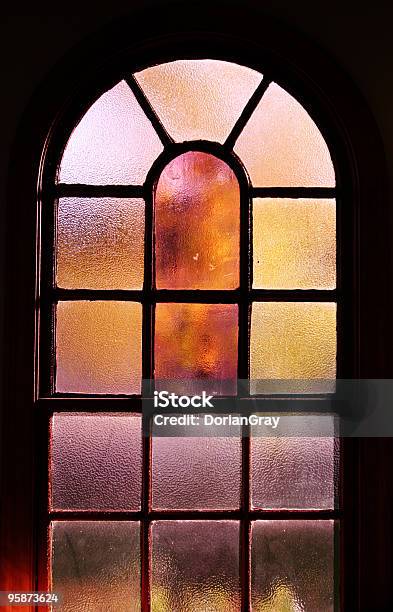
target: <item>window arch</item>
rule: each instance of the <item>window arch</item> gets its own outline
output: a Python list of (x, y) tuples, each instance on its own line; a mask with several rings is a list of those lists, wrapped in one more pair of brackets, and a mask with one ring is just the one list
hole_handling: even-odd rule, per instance
[[(66, 112), (61, 119), (61, 128), (53, 131), (51, 140), (48, 141), (47, 156), (49, 163), (44, 169), (42, 184), (43, 187), (49, 186), (47, 180), (50, 176), (53, 176), (54, 168), (56, 165), (55, 161), (59, 151), (60, 151), (63, 145), (59, 146), (60, 143), (64, 144), (64, 133), (69, 132), (65, 127), (72, 125), (76, 116), (80, 114), (80, 98), (77, 102), (72, 102), (70, 106), (71, 110)], [(46, 395), (48, 395), (49, 387), (46, 376), (48, 363), (44, 359), (41, 363), (40, 379), (42, 384), (42, 392), (38, 404), (43, 406), (48, 404), (44, 401)], [(51, 346), (50, 339), (44, 337), (41, 348), (41, 356), (50, 355)], [(348, 349), (348, 343), (344, 343), (342, 339), (339, 336), (339, 353), (340, 351), (340, 344), (343, 349), (346, 357), (352, 358), (352, 349)], [(64, 188), (63, 197), (70, 197), (73, 195), (76, 197), (85, 197), (78, 192), (76, 196), (73, 192), (74, 187), (69, 186)], [(43, 200), (43, 206), (53, 197), (53, 191), (51, 192), (45, 189), (42, 190)], [(108, 197), (106, 190), (107, 185), (104, 185), (105, 189), (101, 189), (101, 187), (96, 186), (95, 197)], [(221, 53), (231, 59), (237, 59), (233, 57), (237, 52), (231, 51), (229, 47), (224, 45), (225, 49), (226, 50)], [(42, 227), (43, 231), (49, 230), (48, 236), (53, 229), (53, 227), (49, 221), (43, 219), (43, 223)], [(343, 197), (344, 192), (347, 196), (351, 191), (351, 189), (341, 191), (343, 184), (340, 179), (338, 187), (339, 187), (339, 197), (340, 201)], [(326, 107), (322, 104), (316, 111), (319, 120), (322, 116), (321, 126), (324, 124), (322, 106), (326, 112)], [(45, 315), (45, 309), (49, 307), (46, 301), (47, 296), (43, 295), (41, 297), (42, 311)], [(299, 97), (306, 106), (307, 108), (307, 87), (305, 87), (304, 91)], [(294, 85), (297, 79), (293, 75), (288, 80), (289, 85), (288, 89), (293, 91)], [(50, 273), (52, 262), (49, 260), (43, 262), (43, 273), (45, 269)], [(128, 192), (121, 194), (121, 191), (117, 191), (117, 196), (122, 195), (125, 197), (134, 197), (140, 195), (135, 193)], [(93, 94), (93, 87), (91, 91), (82, 97), (85, 100), (91, 97), (95, 97), (98, 90)], [(339, 312), (338, 315), (339, 321), (348, 319), (348, 315)], [(324, 135), (327, 136), (327, 140), (330, 142), (329, 130), (326, 131), (326, 125), (330, 122), (326, 120), (326, 124), (324, 128)], [(189, 56), (191, 52), (183, 40), (183, 46), (186, 50), (184, 56)], [(243, 53), (239, 51), (239, 55), (249, 59), (249, 54), (243, 49)], [(349, 278), (348, 272), (340, 271), (339, 276)], [(278, 67), (278, 62), (271, 62), (267, 61), (267, 64), (271, 70), (272, 64)], [(72, 398), (73, 407), (77, 407), (78, 403), (78, 398)], [(113, 75), (109, 78), (103, 80), (113, 85)], [(317, 192), (317, 195), (321, 195), (328, 196), (332, 195), (331, 193), (321, 192)], [(344, 155), (341, 149), (338, 153), (338, 158), (343, 159)], [(146, 51), (146, 57), (150, 57), (152, 53), (151, 48)], [(348, 245), (341, 245), (345, 252), (349, 248)], [(344, 168), (344, 172), (349, 169), (344, 164), (340, 169)], [(54, 406), (58, 399), (54, 397), (52, 406)], [(267, 192), (261, 192), (258, 196), (264, 196)], [(341, 221), (340, 219), (339, 226), (340, 233), (342, 229)], [(250, 60), (249, 64), (255, 66), (255, 62)], [(297, 196), (305, 194), (302, 192), (296, 192)], [(84, 402), (84, 409), (88, 408), (87, 402)], [(79, 403), (78, 409), (81, 410), (83, 404)], [(282, 75), (283, 73), (279, 67), (278, 73)], [(331, 150), (335, 153), (339, 150), (335, 148)], [(214, 47), (214, 43), (207, 46), (210, 48)], [(51, 384), (53, 389), (54, 381), (52, 377)], [(45, 495), (45, 483), (42, 490)], [(282, 77), (280, 82), (287, 82)], [(352, 176), (349, 182), (353, 185)], [(272, 195), (277, 198), (277, 193)], [(289, 596), (284, 593), (284, 598)], [(308, 93), (310, 93), (310, 86), (308, 89)], [(168, 54), (167, 50), (163, 55)], [(167, 57), (162, 58), (167, 60), (169, 58)], [(216, 55), (220, 56), (221, 52)], [(102, 89), (106, 88), (101, 85)], [(282, 195), (281, 191), (278, 195)], [(44, 458), (42, 463), (45, 463)], [(193, 42), (195, 46), (195, 39)], [(320, 111), (320, 117), (318, 116)], [(173, 55), (172, 50), (171, 53)]]

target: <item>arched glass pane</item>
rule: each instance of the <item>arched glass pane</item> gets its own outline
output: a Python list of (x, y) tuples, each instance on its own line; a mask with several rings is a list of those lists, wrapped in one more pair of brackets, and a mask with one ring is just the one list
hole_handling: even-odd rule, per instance
[(269, 87), (241, 134), (234, 148), (247, 169), (254, 187), (277, 186), (324, 186), (331, 187), (335, 185), (335, 176), (334, 169), (328, 148), (324, 139), (318, 128), (306, 111), (294, 98), (278, 85), (273, 83)]
[(175, 158), (167, 165), (161, 174), (155, 191), (155, 253), (156, 287), (160, 289), (232, 289), (239, 286), (240, 196), (239, 183), (233, 171), (225, 162), (210, 154), (196, 151), (190, 151)]
[(204, 139), (223, 143), (226, 139), (248, 100), (262, 79), (261, 74), (249, 68), (224, 61), (205, 59), (203, 60), (181, 60), (147, 68), (135, 75), (143, 90), (171, 136), (178, 142)]
[(70, 183), (103, 184), (131, 184), (138, 185), (143, 183), (152, 164), (161, 152), (163, 147), (154, 129), (127, 84), (123, 81), (104, 94), (90, 107), (72, 133), (64, 152), (60, 167), (59, 182)]

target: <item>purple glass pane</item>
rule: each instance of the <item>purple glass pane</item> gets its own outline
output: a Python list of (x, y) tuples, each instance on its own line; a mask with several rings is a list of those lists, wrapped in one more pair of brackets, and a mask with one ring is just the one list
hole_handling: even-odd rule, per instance
[(51, 510), (114, 511), (138, 511), (141, 506), (142, 461), (141, 454), (141, 417), (124, 414), (101, 414), (97, 415), (81, 414), (57, 413), (52, 417), (51, 434)]
[(152, 612), (205, 612), (209, 611), (220, 612), (237, 612), (241, 609), (239, 575), (239, 524), (235, 521), (159, 521), (152, 524), (152, 579), (151, 606)]

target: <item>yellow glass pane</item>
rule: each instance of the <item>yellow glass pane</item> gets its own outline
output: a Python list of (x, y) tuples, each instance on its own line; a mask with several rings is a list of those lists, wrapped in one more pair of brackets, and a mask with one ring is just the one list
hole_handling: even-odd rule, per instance
[(163, 171), (158, 182), (155, 195), (155, 252), (156, 286), (160, 289), (233, 289), (239, 286), (240, 197), (238, 181), (232, 170), (226, 163), (214, 156), (203, 152), (191, 151), (172, 160)]
[(212, 393), (227, 394), (236, 392), (237, 362), (238, 306), (231, 304), (205, 304), (161, 303), (156, 305), (155, 330), (155, 378), (158, 382), (157, 386), (168, 390), (168, 383), (172, 381), (170, 388), (176, 388), (184, 392), (191, 390), (208, 390)]
[(131, 184), (138, 185), (143, 183), (152, 164), (161, 152), (163, 147), (154, 129), (127, 84), (123, 81), (101, 96), (88, 110), (72, 133), (65, 149), (61, 163), (59, 176), (60, 182), (71, 183), (102, 184)]
[(239, 137), (234, 149), (246, 167), (254, 187), (277, 186), (335, 186), (334, 169), (328, 148), (318, 128), (306, 111), (293, 97), (276, 84), (271, 84)]
[(136, 78), (168, 131), (176, 142), (204, 139), (223, 143), (226, 139), (244, 107), (262, 79), (262, 75), (254, 70), (236, 64), (217, 60), (206, 59), (202, 60), (181, 60), (150, 67), (136, 74)]
[(58, 203), (57, 220), (57, 285), (64, 288), (107, 289), (141, 289), (143, 284), (144, 244), (144, 201), (140, 199), (106, 198), (61, 198)]
[(303, 380), (316, 379), (321, 382), (321, 390), (328, 390), (330, 381), (336, 377), (336, 303), (326, 303), (296, 302), (291, 303), (273, 302), (254, 302), (252, 308), (251, 331), (250, 362), (251, 379), (255, 381), (260, 380), (296, 379)]
[(255, 198), (253, 205), (253, 284), (254, 288), (282, 289), (334, 289), (336, 285), (336, 213), (335, 200), (285, 199)]
[(113, 394), (130, 394), (141, 393), (141, 353), (142, 311), (141, 304), (128, 302), (84, 301), (58, 302), (56, 317), (56, 391), (67, 393)]

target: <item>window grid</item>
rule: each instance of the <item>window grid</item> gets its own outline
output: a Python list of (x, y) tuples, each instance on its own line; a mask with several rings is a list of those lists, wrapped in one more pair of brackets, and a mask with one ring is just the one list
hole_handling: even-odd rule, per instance
[[(269, 79), (264, 78), (250, 99), (228, 137), (224, 145), (203, 141), (175, 144), (165, 129), (134, 77), (125, 79), (164, 145), (164, 151), (153, 165), (143, 186), (115, 185), (55, 184), (55, 172), (48, 182), (43, 197), (42, 231), (48, 245), (56, 245), (56, 201), (61, 197), (140, 197), (145, 199), (144, 282), (142, 290), (108, 290), (60, 289), (55, 287), (55, 248), (50, 247), (42, 255), (40, 310), (41, 314), (38, 405), (40, 409), (39, 428), (47, 443), (41, 445), (46, 456), (40, 457), (46, 468), (40, 490), (46, 491), (42, 499), (47, 499), (49, 467), (47, 452), (50, 434), (48, 425), (54, 412), (142, 412), (142, 396), (152, 396), (154, 370), (154, 305), (161, 302), (220, 303), (236, 303), (239, 309), (238, 362), (238, 379), (249, 380), (250, 320), (252, 303), (257, 301), (310, 302), (328, 301), (338, 303), (338, 328), (340, 321), (340, 290), (273, 290), (252, 288), (252, 203), (254, 197), (295, 198), (337, 198), (337, 188), (303, 187), (252, 187), (241, 164), (233, 152), (236, 140), (270, 84)], [(240, 288), (233, 290), (154, 290), (154, 188), (160, 173), (170, 160), (187, 151), (202, 151), (210, 153), (225, 161), (235, 171), (240, 187)], [(111, 395), (57, 394), (54, 387), (56, 358), (55, 319), (56, 302), (75, 299), (136, 301), (142, 303), (142, 375), (144, 387), (140, 396)], [(331, 519), (337, 522), (342, 516), (341, 510), (252, 510), (250, 496), (250, 439), (248, 426), (242, 426), (242, 464), (240, 509), (236, 510), (202, 511), (155, 511), (151, 509), (151, 435), (144, 437), (142, 461), (143, 471), (141, 512), (48, 511), (40, 505), (41, 531), (39, 547), (44, 540), (46, 548), (49, 523), (54, 520), (141, 520), (141, 609), (147, 612), (150, 608), (151, 570), (150, 525), (153, 520), (230, 519), (240, 521), (240, 552), (239, 563), (242, 610), (249, 610), (251, 605), (251, 578), (250, 574), (251, 522), (258, 519)], [(247, 400), (258, 396), (250, 396), (248, 390), (241, 398), (247, 406)], [(310, 406), (316, 406), (313, 396), (307, 396)], [(338, 589), (335, 568), (335, 601)], [(45, 570), (39, 567), (39, 583)], [(243, 413), (252, 412), (252, 407), (244, 409)], [(288, 399), (292, 408), (296, 399)], [(218, 404), (227, 398), (223, 397), (216, 400)], [(341, 347), (338, 341), (337, 356)]]

